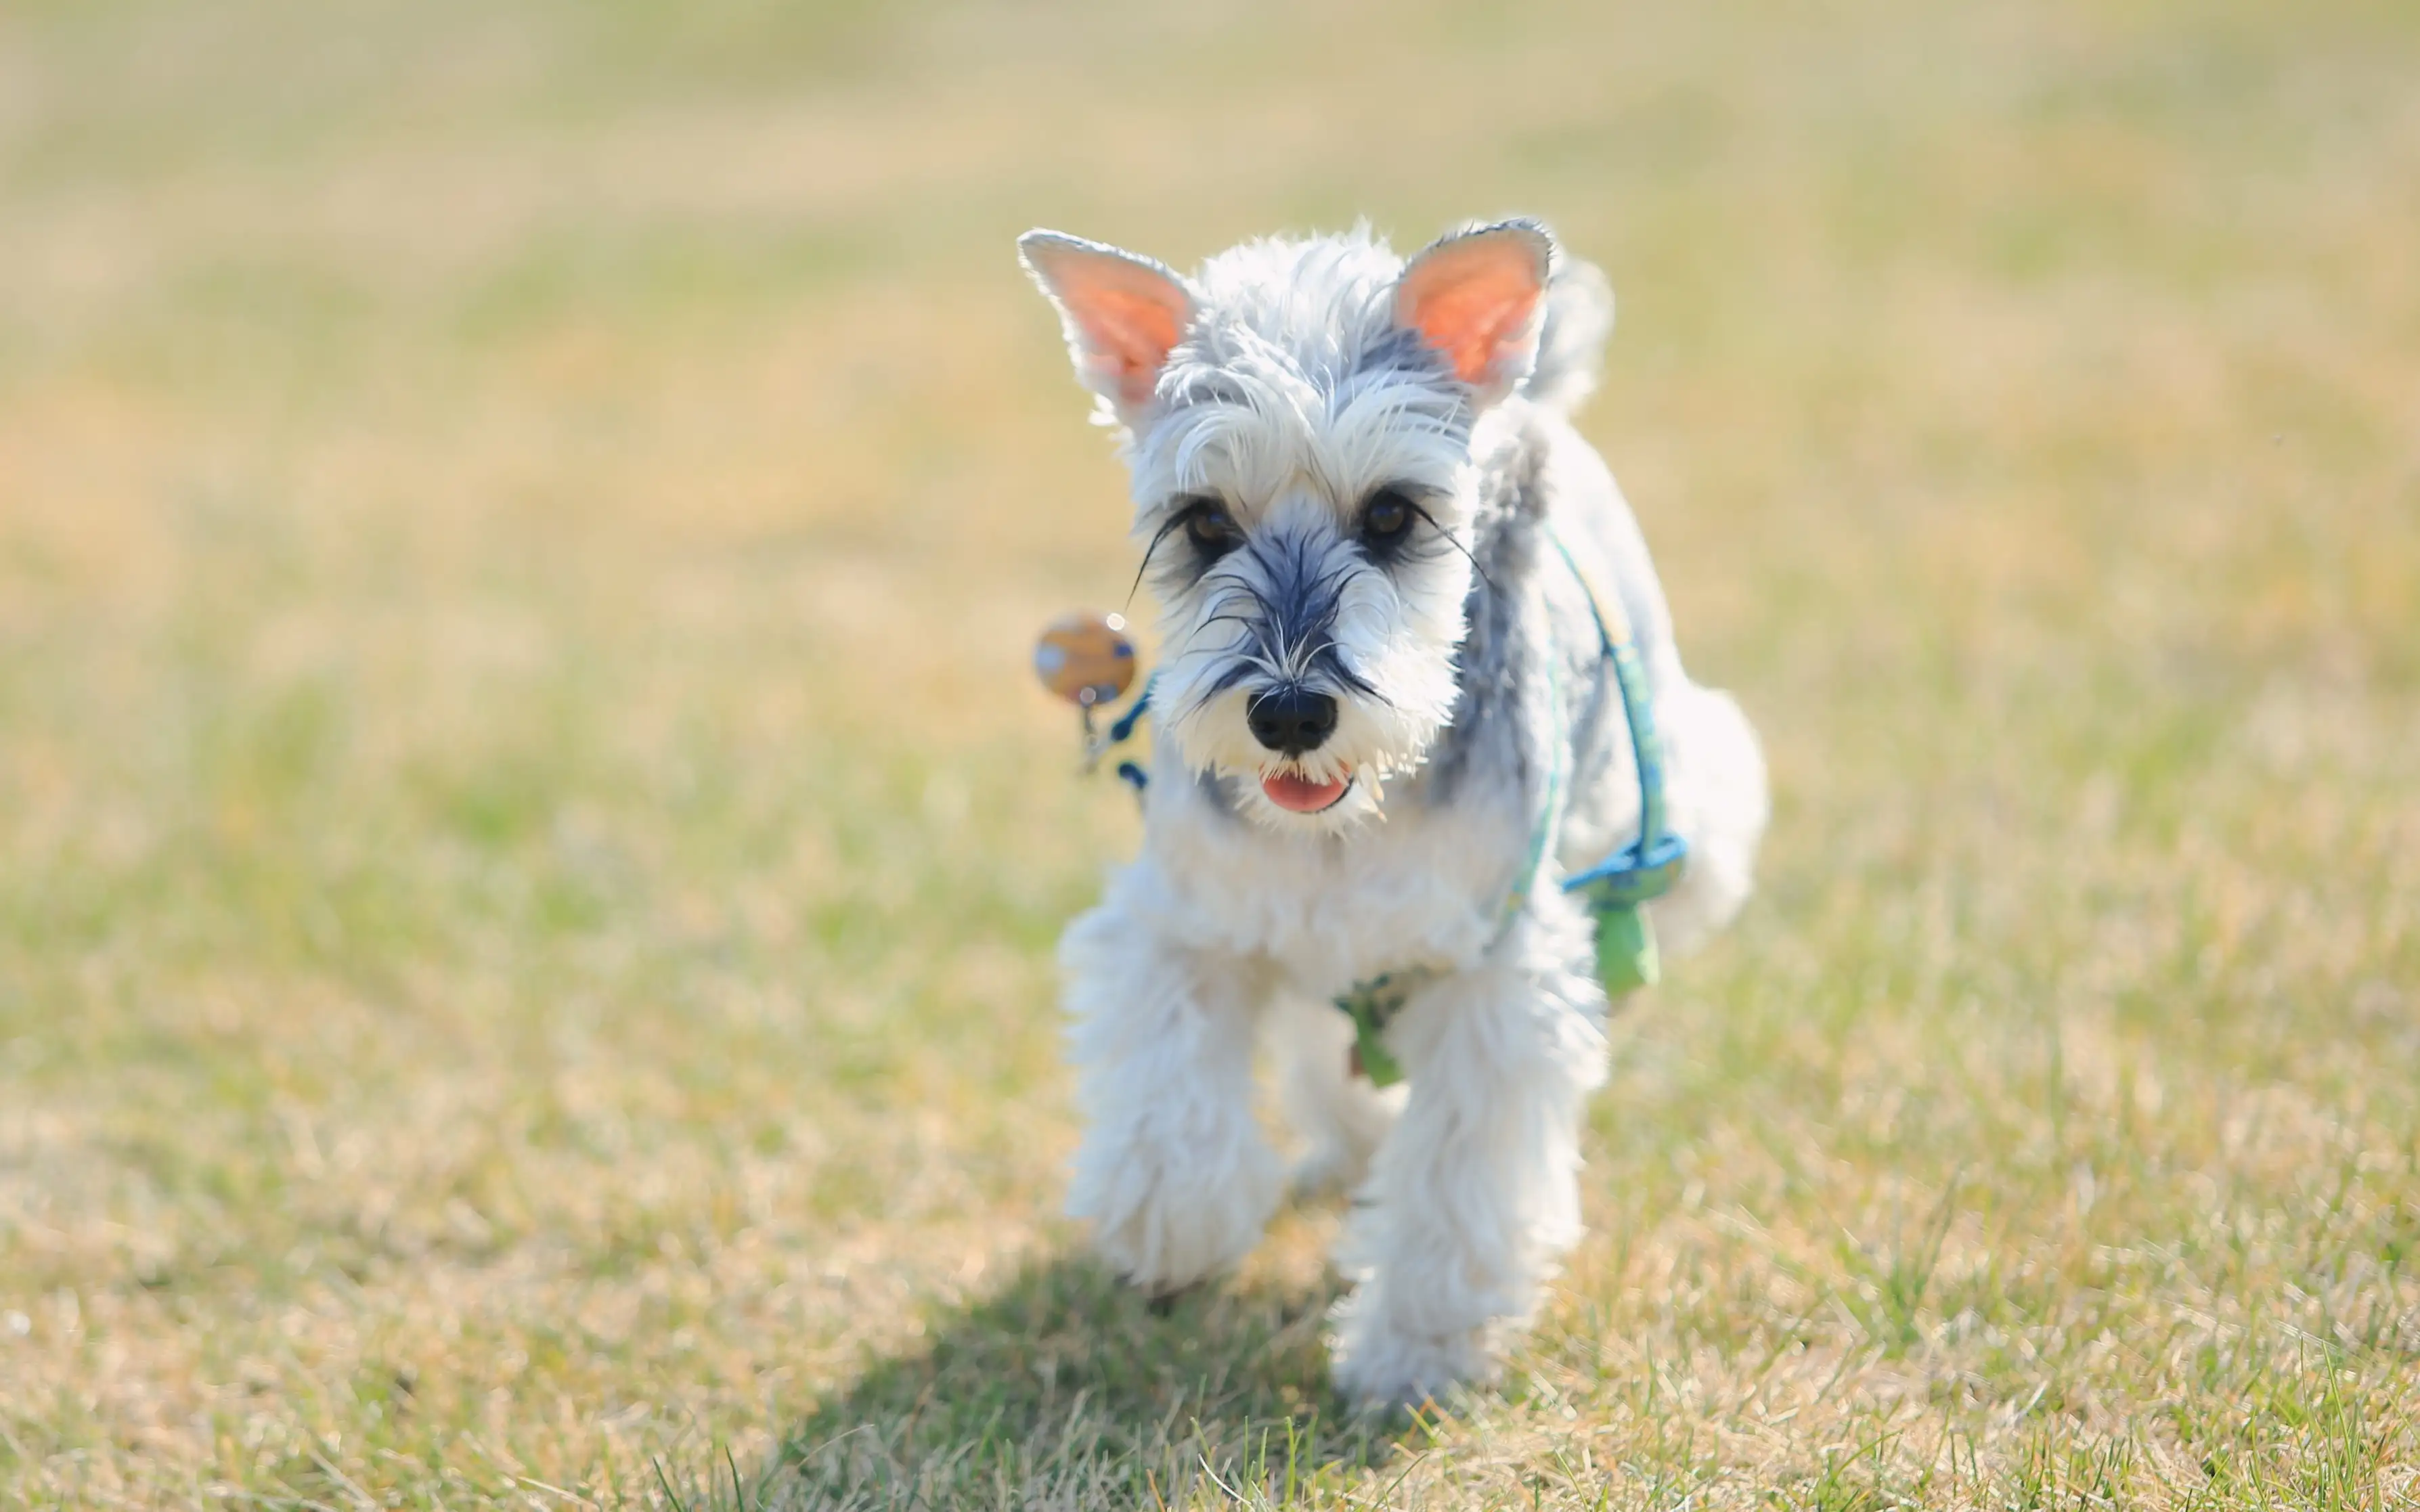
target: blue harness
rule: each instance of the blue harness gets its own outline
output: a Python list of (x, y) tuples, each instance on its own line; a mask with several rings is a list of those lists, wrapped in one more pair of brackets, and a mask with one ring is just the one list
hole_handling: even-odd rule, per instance
[[(1660, 966), (1652, 928), (1642, 906), (1670, 891), (1683, 874), (1689, 847), (1667, 828), (1663, 755), (1653, 720), (1650, 688), (1621, 597), (1549, 527), (1548, 537), (1588, 596), (1605, 657), (1610, 662), (1632, 744), (1640, 794), (1639, 831), (1634, 841), (1597, 865), (1561, 881), (1562, 891), (1577, 896), (1593, 918), (1598, 976), (1611, 997), (1657, 981)], [(1415, 993), (1445, 973), (1433, 966), (1416, 965), (1363, 979), (1333, 1000), (1356, 1026), (1351, 1068), (1382, 1088), (1403, 1080), (1403, 1071), (1385, 1042), (1385, 1029)], [(1566, 742), (1555, 656), (1546, 657), (1552, 719), (1546, 792), (1533, 824), (1526, 863), (1499, 909), (1497, 937), (1512, 923), (1544, 872), (1561, 815)], [(1151, 683), (1133, 705), (1109, 727), (1102, 750), (1130, 738), (1150, 705)], [(1118, 775), (1140, 791), (1147, 775), (1127, 760), (1117, 766)]]

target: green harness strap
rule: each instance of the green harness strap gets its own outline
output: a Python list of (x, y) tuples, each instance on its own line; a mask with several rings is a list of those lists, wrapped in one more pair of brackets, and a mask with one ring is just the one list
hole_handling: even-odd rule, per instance
[[(1687, 844), (1667, 830), (1662, 748), (1655, 732), (1650, 690), (1622, 601), (1550, 526), (1548, 537), (1589, 597), (1604, 654), (1611, 664), (1631, 739), (1640, 790), (1640, 823), (1637, 840), (1599, 865), (1562, 881), (1563, 891), (1579, 895), (1594, 918), (1597, 972), (1610, 998), (1657, 981), (1661, 970), (1652, 930), (1642, 905), (1671, 890), (1685, 865)], [(1401, 1066), (1384, 1041), (1385, 1030), (1414, 993), (1440, 975), (1434, 967), (1415, 966), (1362, 980), (1333, 1000), (1356, 1026), (1351, 1067), (1381, 1088), (1404, 1079)], [(1550, 763), (1543, 803), (1532, 825), (1528, 856), (1499, 911), (1498, 939), (1522, 909), (1544, 871), (1561, 815), (1565, 738), (1557, 662), (1550, 644), (1546, 659), (1550, 717)]]
[(1617, 593), (1550, 528), (1549, 535), (1590, 599), (1605, 654), (1611, 662), (1630, 733), (1640, 795), (1639, 831), (1632, 844), (1590, 869), (1564, 880), (1563, 890), (1581, 896), (1595, 918), (1599, 974), (1610, 996), (1656, 982), (1661, 973), (1652, 925), (1642, 911), (1644, 904), (1671, 891), (1686, 864), (1687, 844), (1668, 829), (1663, 749), (1655, 727), (1650, 688), (1626, 612)]

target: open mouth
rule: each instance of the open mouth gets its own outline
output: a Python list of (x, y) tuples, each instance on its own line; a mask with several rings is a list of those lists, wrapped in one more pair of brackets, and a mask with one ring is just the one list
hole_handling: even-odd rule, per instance
[(1315, 781), (1294, 771), (1278, 771), (1262, 778), (1262, 790), (1271, 801), (1282, 809), (1295, 813), (1311, 814), (1327, 810), (1342, 800), (1351, 785), (1350, 775), (1325, 782)]

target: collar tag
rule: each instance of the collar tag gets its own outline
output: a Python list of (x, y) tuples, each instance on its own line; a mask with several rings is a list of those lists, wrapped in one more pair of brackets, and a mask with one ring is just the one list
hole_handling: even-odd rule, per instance
[(1404, 1079), (1401, 1065), (1386, 1043), (1384, 1032), (1412, 995), (1437, 974), (1430, 968), (1418, 967), (1377, 975), (1358, 982), (1333, 1001), (1353, 1020), (1355, 1038), (1348, 1054), (1348, 1072), (1364, 1077), (1375, 1088), (1386, 1088)]

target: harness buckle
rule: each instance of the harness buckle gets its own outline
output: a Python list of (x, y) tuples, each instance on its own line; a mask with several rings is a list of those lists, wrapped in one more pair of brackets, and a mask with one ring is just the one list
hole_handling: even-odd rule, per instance
[(1593, 909), (1634, 907), (1665, 896), (1678, 884), (1684, 871), (1689, 848), (1682, 836), (1667, 833), (1656, 836), (1652, 843), (1637, 841), (1593, 868), (1565, 879), (1561, 885), (1565, 892), (1582, 894)]

